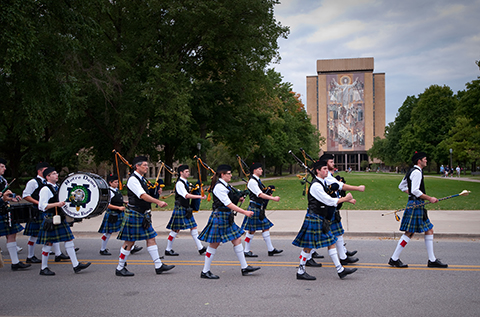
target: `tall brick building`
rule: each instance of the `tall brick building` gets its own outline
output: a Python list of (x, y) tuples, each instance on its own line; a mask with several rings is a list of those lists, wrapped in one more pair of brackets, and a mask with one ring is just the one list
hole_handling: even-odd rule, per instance
[(360, 162), (368, 159), (366, 151), (372, 147), (375, 136), (384, 137), (385, 121), (385, 73), (373, 73), (374, 67), (374, 58), (354, 58), (345, 59), (317, 60), (317, 76), (307, 76), (307, 112), (311, 117), (312, 122), (317, 128), (321, 135), (326, 138), (326, 143), (321, 148), (323, 152), (334, 154), (336, 165), (340, 170), (345, 170), (350, 167), (354, 170), (360, 170)]

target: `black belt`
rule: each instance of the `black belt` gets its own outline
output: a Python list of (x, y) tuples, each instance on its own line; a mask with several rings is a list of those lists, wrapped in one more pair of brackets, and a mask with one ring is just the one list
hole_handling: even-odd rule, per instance
[(149, 211), (147, 210), (143, 210), (139, 209), (136, 207), (128, 206), (129, 209), (134, 211), (143, 215), (143, 213), (144, 215), (146, 211)]
[(425, 201), (423, 199), (417, 198), (417, 197), (413, 195), (409, 195), (408, 199), (409, 197), (409, 201), (410, 200)]

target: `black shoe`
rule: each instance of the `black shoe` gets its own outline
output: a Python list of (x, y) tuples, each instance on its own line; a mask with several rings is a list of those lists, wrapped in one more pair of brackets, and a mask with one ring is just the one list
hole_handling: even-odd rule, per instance
[(202, 255), (208, 250), (206, 249), (208, 248), (204, 247), (200, 250), (198, 250), (199, 254)]
[(26, 263), (39, 263), (43, 262), (39, 259), (34, 255), (35, 256), (30, 257), (32, 258), (27, 258), (26, 261)]
[(62, 255), (56, 256), (55, 257), (55, 262), (61, 262), (63, 260), (69, 260), (70, 258), (69, 256), (62, 253), (60, 254)]
[(75, 252), (78, 252), (80, 248), (78, 247), (76, 247), (75, 250)]
[(394, 267), (401, 268), (407, 268), (408, 266), (408, 264), (405, 264), (399, 259), (395, 261), (391, 258), (390, 257), (388, 264)]
[(346, 277), (346, 276), (355, 272), (356, 270), (357, 272), (357, 268), (344, 268), (344, 270), (342, 272), (338, 273), (338, 276), (342, 279)]
[(432, 263), (429, 259), (427, 266), (429, 267), (440, 268), (448, 268), (448, 265), (443, 263), (438, 259), (437, 259), (433, 262)]
[(316, 280), (316, 277), (310, 275), (306, 272), (305, 272), (302, 274), (301, 274), (297, 272), (296, 277), (297, 279), (302, 280)]
[(311, 259), (307, 260), (305, 265), (307, 266), (316, 267), (322, 267), (322, 264), (321, 263), (317, 263), (312, 257)]
[(134, 273), (133, 273), (129, 271), (128, 271), (125, 267), (120, 270), (116, 269), (115, 274), (117, 276), (122, 276), (126, 277), (130, 276), (134, 276)]
[(205, 273), (202, 270), (200, 278), (201, 276), (201, 278), (210, 279), (219, 279), (219, 276), (215, 275), (209, 271)]
[(324, 258), (324, 256), (319, 254), (315, 251), (312, 253), (312, 258)]
[(353, 255), (357, 254), (357, 250), (353, 250), (355, 251), (346, 251), (346, 255), (349, 256), (355, 256)]
[(354, 257), (347, 256), (347, 258), (343, 259), (344, 260), (340, 259), (340, 263), (343, 265), (345, 265), (358, 262), (359, 260), (358, 258), (354, 258)]
[(112, 254), (107, 250), (109, 249), (104, 249), (106, 250), (101, 250), (99, 251), (100, 255), (109, 256)]
[(179, 256), (178, 252), (177, 254), (173, 249), (171, 250), (165, 250), (165, 256)]
[(245, 257), (257, 257), (259, 256), (255, 254), (251, 251), (247, 251), (249, 252), (244, 252)]
[(87, 268), (92, 264), (89, 262), (85, 262), (87, 263), (80, 263), (75, 267), (73, 268), (75, 273), (78, 273), (82, 270)]
[(243, 276), (249, 275), (249, 273), (251, 273), (260, 269), (260, 267), (253, 267), (249, 265), (245, 268), (242, 268), (241, 271)]
[(31, 264), (26, 264), (22, 262), (19, 262), (15, 264), (11, 264), (11, 268), (13, 271), (17, 271), (19, 269), (25, 269), (31, 266)]
[(142, 250), (143, 248), (144, 247), (140, 247), (136, 245), (134, 245), (130, 252), (130, 254), (134, 254)]
[(42, 275), (52, 276), (55, 275), (55, 272), (51, 271), (47, 266), (45, 269), (41, 269), (39, 274)]
[(275, 247), (272, 251), (268, 251), (268, 256), (272, 256), (276, 254), (279, 254), (283, 252), (283, 250), (277, 250)]
[(166, 271), (168, 271), (174, 268), (176, 266), (174, 265), (167, 265), (163, 263), (162, 262), (162, 266), (160, 268), (156, 268), (156, 270), (155, 268), (156, 274), (160, 274)]

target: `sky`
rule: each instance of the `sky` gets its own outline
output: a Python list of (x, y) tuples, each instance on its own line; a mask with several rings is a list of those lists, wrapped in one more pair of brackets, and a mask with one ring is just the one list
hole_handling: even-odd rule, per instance
[(316, 60), (322, 59), (374, 57), (374, 73), (385, 73), (386, 85), (386, 123), (394, 121), (398, 109), (403, 103), (407, 96), (418, 95), (431, 85), (449, 86), (454, 93), (465, 89), (465, 84), (480, 77), (480, 69), (474, 62), (480, 59), (480, 0), (294, 0), (280, 0), (281, 4), (275, 6), (275, 17), (282, 25), (291, 27), (288, 39), (279, 39), (281, 61), (270, 66), (283, 75), (283, 82), (291, 82), (293, 91), (299, 93), (303, 102), (306, 103), (306, 77), (316, 75)]

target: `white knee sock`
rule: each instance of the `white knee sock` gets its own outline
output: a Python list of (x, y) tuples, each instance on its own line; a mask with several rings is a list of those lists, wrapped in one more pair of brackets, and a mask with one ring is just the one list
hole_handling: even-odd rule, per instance
[(57, 243), (53, 243), (53, 248), (55, 255), (56, 256), (60, 256), (62, 253), (60, 248), (60, 244), (58, 241)]
[(410, 240), (410, 238), (404, 234), (403, 234), (399, 241), (395, 250), (391, 258), (392, 260), (396, 261), (398, 260), (401, 253), (406, 246)]
[(15, 240), (14, 242), (10, 242), (6, 244), (11, 260), (12, 264), (18, 264), (19, 262), (19, 260), (17, 250), (17, 244)]
[(233, 249), (237, 256), (240, 263), (242, 269), (247, 267), (248, 265), (245, 258), (244, 251), (242, 244), (240, 244), (236, 246), (235, 245)]
[(305, 272), (305, 265), (309, 255), (312, 252), (308, 253), (307, 253), (302, 250), (299, 258), (300, 260), (300, 264), (297, 272), (300, 274), (306, 273)]
[(28, 258), (32, 258), (35, 254), (34, 255), (35, 247), (35, 243), (38, 237), (30, 236), (27, 244), (28, 248)]
[(274, 249), (273, 245), (272, 244), (270, 236), (270, 232), (269, 231), (265, 231), (261, 233), (263, 234), (262, 235), (264, 240), (267, 246), (268, 251), (273, 251)]
[(166, 251), (170, 251), (172, 248), (174, 239), (176, 238), (177, 234), (176, 232), (172, 231), (171, 231), (168, 237), (167, 248), (166, 246)]
[(345, 252), (344, 242), (343, 235), (337, 237), (336, 248), (338, 255), (339, 258), (343, 260), (344, 260), (348, 257), (347, 256)]
[(52, 246), (44, 245), (42, 248), (42, 259), (41, 268), (42, 270), (48, 267), (48, 259), (50, 252), (52, 248)]
[(130, 255), (130, 251), (128, 251), (122, 247), (120, 250), (119, 261), (119, 263), (117, 267), (117, 271), (118, 269), (119, 271), (123, 269), (127, 260), (128, 256)]
[(251, 241), (254, 237), (254, 234), (251, 234), (247, 232), (246, 235), (245, 241), (245, 245), (244, 252), (248, 252), (252, 249), (250, 249), (251, 245)]
[(70, 241), (65, 242), (65, 248), (67, 253), (70, 257), (71, 262), (73, 266), (74, 267), (78, 266), (79, 262), (78, 262), (75, 250), (74, 243), (71, 239)]
[(204, 273), (208, 273), (206, 272), (210, 271), (211, 264), (213, 260), (214, 256), (217, 250), (209, 246), (208, 246), (205, 254), (205, 260), (204, 267), (202, 271)]
[(311, 249), (311, 250), (307, 255), (307, 261), (311, 259), (312, 259), (313, 254), (315, 251), (315, 249)]
[(203, 247), (203, 245), (202, 245), (200, 240), (198, 238), (198, 230), (196, 229), (192, 229), (191, 232), (192, 237), (194, 241), (196, 244), (198, 250), (201, 250)]
[(436, 258), (434, 254), (433, 245), (433, 234), (431, 235), (425, 235), (424, 238), (427, 251), (428, 255), (430, 261), (433, 262), (437, 259)]
[(104, 233), (102, 237), (100, 238), (102, 239), (101, 248), (100, 250), (103, 251), (105, 250), (110, 237), (111, 237), (111, 233)]
[(332, 260), (335, 266), (338, 273), (342, 272), (344, 269), (340, 262), (337, 251), (334, 247), (334, 249), (330, 249), (329, 248), (328, 253)]
[(147, 251), (148, 251), (155, 265), (155, 268), (159, 268), (162, 266), (162, 262), (160, 258), (157, 245), (153, 245), (148, 247), (147, 246)]

